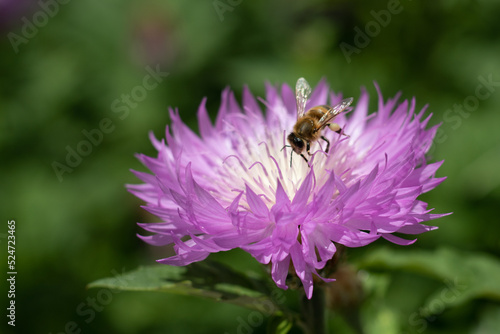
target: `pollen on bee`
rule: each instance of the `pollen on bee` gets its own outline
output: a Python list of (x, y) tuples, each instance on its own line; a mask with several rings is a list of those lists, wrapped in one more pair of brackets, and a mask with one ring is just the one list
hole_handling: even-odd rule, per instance
[(331, 123), (329, 124), (328, 125), (329, 129), (330, 129), (335, 132), (337, 132), (341, 130), (341, 127), (336, 123)]

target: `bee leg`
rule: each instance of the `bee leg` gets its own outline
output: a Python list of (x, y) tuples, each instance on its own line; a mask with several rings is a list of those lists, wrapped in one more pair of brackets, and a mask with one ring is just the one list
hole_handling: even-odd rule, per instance
[(326, 153), (328, 153), (330, 145), (330, 143), (327, 139), (326, 137), (322, 136), (321, 137), (322, 139), (327, 142), (327, 146), (325, 152)]
[[(309, 167), (310, 167), (310, 166), (306, 157), (302, 154), (299, 155), (305, 160)], [(290, 167), (292, 167), (292, 155), (293, 151), (292, 150), (290, 161)]]
[(310, 142), (307, 142), (307, 149), (306, 147), (308, 155), (311, 156), (310, 149)]
[(348, 137), (350, 136), (344, 133), (342, 128), (336, 123), (329, 123), (331, 124), (327, 124), (327, 125), (330, 129), (331, 130), (339, 134), (339, 135), (343, 135)]
[(304, 160), (305, 160), (309, 167), (310, 167), (310, 166), (306, 157), (302, 154), (300, 154)]

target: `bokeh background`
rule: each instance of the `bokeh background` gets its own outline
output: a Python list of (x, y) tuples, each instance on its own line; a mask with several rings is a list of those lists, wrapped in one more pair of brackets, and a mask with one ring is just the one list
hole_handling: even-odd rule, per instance
[[(111, 301), (91, 307), (99, 290), (85, 288), (89, 282), (149, 264), (163, 255), (135, 238), (137, 221), (154, 221), (139, 207), (142, 203), (124, 190), (124, 184), (138, 182), (128, 169), (147, 170), (134, 158), (135, 153), (155, 154), (147, 135), (150, 130), (161, 138), (169, 121), (168, 106), (178, 107), (183, 119), (196, 130), (196, 110), (203, 97), (208, 97), (207, 107), (213, 116), (217, 112), (221, 91), (229, 84), (239, 98), (246, 83), (255, 95), (264, 97), (265, 82), (293, 84), (302, 75), (313, 85), (325, 77), (332, 89), (357, 98), (363, 85), (370, 92), (373, 109), (376, 105), (374, 81), (378, 82), (386, 99), (402, 91), (402, 98), (416, 97), (417, 109), (429, 104), (433, 124), (443, 123), (431, 153), (433, 160), (446, 160), (437, 175), (449, 178), (435, 190), (422, 197), (438, 212), (455, 212), (435, 222), (440, 229), (420, 236), (413, 248), (431, 251), (442, 247), (500, 257), (500, 222), (498, 215), (500, 192), (500, 1), (334, 1), (318, 0), (293, 3), (285, 0), (121, 1), (4, 0), (0, 2), (0, 145), (1, 155), (0, 192), (2, 269), (6, 260), (7, 220), (16, 220), (16, 254), (17, 266), (16, 299), (17, 313), (15, 330), (2, 315), (1, 333), (237, 333), (239, 316), (245, 320), (250, 310), (193, 298), (163, 294), (123, 292), (112, 294)], [(377, 327), (367, 325), (368, 333), (499, 333), (500, 304), (485, 296), (425, 319), (425, 326), (407, 319), (423, 305), (428, 280), (417, 275), (381, 272), (388, 277), (387, 299)], [(110, 119), (108, 130), (90, 152), (59, 177), (53, 163), (67, 164), (67, 153), (86, 139), (84, 132), (99, 128), (103, 119)], [(169, 72), (139, 98), (117, 113), (116, 107), (125, 105), (123, 95), (138, 94), (149, 68)], [(402, 252), (409, 249), (380, 240), (372, 246), (352, 251), (350, 257), (355, 260), (383, 246)], [(242, 252), (235, 251), (213, 257), (251, 267), (255, 262)], [(1, 282), (0, 304), (4, 314), (7, 303), (5, 279)], [(352, 333), (339, 318), (333, 320), (337, 333)], [(255, 333), (265, 333), (264, 325), (251, 329)], [(490, 80), (489, 88), (477, 88)]]

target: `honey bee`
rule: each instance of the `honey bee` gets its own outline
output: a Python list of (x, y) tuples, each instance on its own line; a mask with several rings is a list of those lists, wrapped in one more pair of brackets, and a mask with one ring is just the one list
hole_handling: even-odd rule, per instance
[[(296, 85), (297, 122), (294, 126), (292, 131), (287, 138), (289, 144), (284, 147), (291, 147), (293, 152), (302, 157), (310, 167), (307, 159), (302, 153), (305, 148), (310, 157), (310, 146), (312, 142), (322, 139), (327, 142), (325, 153), (328, 153), (330, 145), (328, 139), (321, 134), (322, 130), (327, 127), (340, 135), (345, 135), (341, 127), (336, 123), (331, 122), (334, 118), (347, 108), (353, 101), (352, 97), (343, 100), (334, 106), (322, 105), (313, 107), (305, 113), (305, 107), (311, 93), (311, 89), (305, 78), (299, 78)], [(292, 155), (291, 153), (290, 164), (290, 168), (292, 165)]]

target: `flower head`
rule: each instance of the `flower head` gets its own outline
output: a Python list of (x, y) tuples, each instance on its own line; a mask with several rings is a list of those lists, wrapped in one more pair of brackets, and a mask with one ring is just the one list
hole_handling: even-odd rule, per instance
[[(286, 289), (286, 278), (291, 267), (301, 280), (308, 298), (312, 296), (314, 276), (336, 253), (335, 243), (351, 247), (364, 246), (380, 238), (402, 245), (414, 243), (393, 234), (418, 234), (435, 228), (421, 223), (443, 215), (431, 214), (426, 203), (416, 199), (419, 195), (432, 189), (445, 179), (434, 176), (442, 162), (428, 164), (425, 157), (438, 127), (425, 128), (431, 116), (424, 118), (425, 109), (415, 113), (415, 99), (397, 104), (398, 96), (385, 102), (380, 92), (377, 112), (368, 114), (368, 95), (364, 88), (351, 114), (340, 114), (335, 120), (349, 136), (342, 136), (326, 128), (322, 133), (331, 143), (328, 155), (319, 141), (311, 143), (309, 165), (297, 154), (290, 165), (290, 148), (282, 149), (297, 119), (295, 94), (289, 86), (283, 85), (280, 91), (268, 84), (264, 113), (248, 88), (244, 88), (241, 108), (230, 89), (223, 90), (221, 105), (214, 125), (210, 122), (203, 99), (198, 111), (200, 137), (185, 125), (176, 110), (170, 110), (172, 125), (166, 129), (166, 140), (159, 141), (151, 134), (151, 139), (158, 152), (157, 157), (137, 156), (153, 174), (133, 171), (143, 184), (129, 186), (129, 190), (147, 203), (146, 210), (157, 216), (162, 222), (138, 225), (153, 235), (139, 237), (150, 244), (159, 246), (173, 244), (176, 255), (157, 261), (166, 264), (180, 266), (205, 259), (210, 253), (241, 248), (263, 264), (271, 264), (272, 278), (279, 287)], [(340, 95), (330, 92), (325, 82), (321, 80), (306, 105), (306, 110), (314, 106), (326, 104), (335, 105), (342, 99)]]

